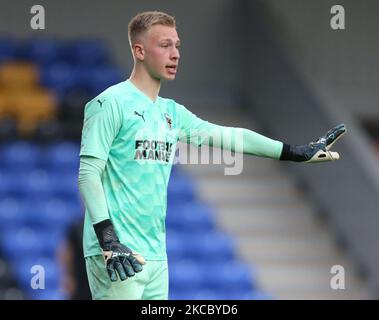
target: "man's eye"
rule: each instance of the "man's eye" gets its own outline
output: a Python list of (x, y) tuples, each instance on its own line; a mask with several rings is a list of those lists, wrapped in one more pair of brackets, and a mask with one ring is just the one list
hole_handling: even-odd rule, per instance
[(161, 44), (161, 47), (168, 47), (170, 45), (166, 44)]

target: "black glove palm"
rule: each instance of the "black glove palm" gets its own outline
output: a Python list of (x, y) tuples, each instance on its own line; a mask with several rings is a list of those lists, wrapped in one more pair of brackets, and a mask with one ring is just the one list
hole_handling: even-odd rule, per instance
[(94, 225), (94, 228), (101, 247), (102, 249), (108, 274), (112, 282), (117, 281), (117, 273), (121, 281), (125, 281), (128, 277), (132, 277), (143, 269), (142, 265), (146, 263), (143, 257), (135, 253), (129, 248), (121, 244), (115, 232), (112, 224), (110, 220), (106, 220)]
[(344, 124), (340, 124), (330, 130), (316, 141), (305, 145), (292, 145), (284, 144), (282, 154), (280, 160), (287, 160), (299, 162), (310, 162), (308, 163), (331, 161), (338, 160), (340, 157), (338, 152), (330, 151), (331, 147), (346, 133), (346, 127)]

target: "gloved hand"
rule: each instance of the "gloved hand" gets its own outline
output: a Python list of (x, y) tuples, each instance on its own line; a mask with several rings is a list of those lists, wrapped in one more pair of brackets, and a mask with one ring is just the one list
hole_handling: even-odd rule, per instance
[(284, 144), (280, 160), (287, 160), (299, 162), (305, 162), (310, 163), (332, 161), (340, 159), (338, 152), (330, 151), (331, 147), (347, 132), (346, 128), (344, 124), (340, 124), (333, 128), (328, 131), (325, 135), (321, 137), (316, 141), (310, 143), (306, 145), (292, 145)]
[(131, 249), (121, 244), (115, 232), (111, 221), (108, 219), (94, 225), (95, 232), (99, 241), (100, 246), (102, 249), (106, 267), (109, 276), (112, 282), (118, 281), (116, 271), (121, 281), (125, 281), (128, 277), (132, 277), (143, 269), (142, 265), (145, 264), (144, 258), (138, 254), (133, 252)]

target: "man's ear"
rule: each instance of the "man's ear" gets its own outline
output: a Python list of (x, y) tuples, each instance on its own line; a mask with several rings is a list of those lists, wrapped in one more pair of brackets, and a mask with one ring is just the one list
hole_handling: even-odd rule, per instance
[(142, 61), (144, 60), (145, 52), (143, 45), (138, 43), (133, 45), (133, 49), (134, 55), (137, 60)]

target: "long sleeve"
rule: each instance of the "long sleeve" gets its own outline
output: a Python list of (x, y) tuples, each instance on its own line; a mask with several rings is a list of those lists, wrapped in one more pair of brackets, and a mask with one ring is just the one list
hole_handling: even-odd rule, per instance
[(217, 138), (211, 138), (210, 145), (235, 152), (275, 159), (279, 159), (283, 148), (283, 143), (281, 142), (267, 137), (251, 130), (250, 129), (218, 126), (214, 128), (214, 132), (219, 132), (214, 136)]
[(201, 119), (188, 110), (184, 106), (177, 104), (179, 115), (179, 127), (181, 131), (180, 140), (194, 145), (199, 146), (204, 144), (236, 152), (275, 159), (280, 159), (283, 147), (283, 143), (272, 139), (251, 130), (242, 128), (229, 127), (217, 125)]
[(87, 156), (80, 156), (80, 164), (78, 181), (79, 191), (81, 195), (85, 205), (89, 213), (92, 223), (95, 224), (104, 220), (110, 218), (108, 212), (107, 205), (101, 180), (101, 177), (107, 162), (98, 158)]

